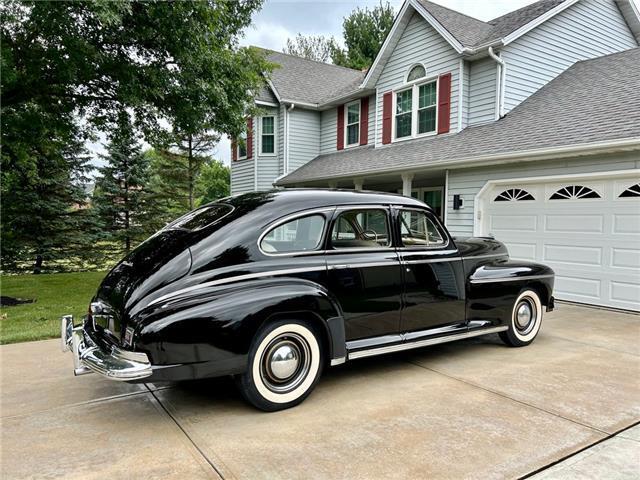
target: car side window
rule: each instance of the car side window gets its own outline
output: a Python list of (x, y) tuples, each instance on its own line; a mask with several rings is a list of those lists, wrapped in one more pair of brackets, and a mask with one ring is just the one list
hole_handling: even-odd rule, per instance
[(287, 253), (314, 250), (318, 248), (322, 239), (325, 222), (325, 218), (321, 215), (315, 214), (303, 217), (300, 217), (280, 225), (274, 228), (264, 235), (260, 242), (260, 247), (264, 253)]
[(446, 238), (431, 219), (424, 212), (416, 210), (402, 210), (400, 213), (400, 228), (402, 245), (406, 247), (420, 246), (433, 247), (445, 246), (446, 242)]
[(387, 211), (383, 209), (354, 209), (342, 212), (334, 222), (330, 238), (332, 247), (336, 249), (363, 248), (384, 248), (390, 245), (390, 240)]

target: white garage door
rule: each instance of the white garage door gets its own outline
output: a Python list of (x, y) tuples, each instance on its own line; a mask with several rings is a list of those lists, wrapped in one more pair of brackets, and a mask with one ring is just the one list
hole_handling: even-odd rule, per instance
[(640, 177), (634, 176), (592, 179), (588, 177), (541, 182), (523, 181), (491, 185), (482, 195), (480, 201), (481, 233), (490, 233), (507, 245), (512, 258), (534, 260), (551, 266), (556, 272), (555, 297), (563, 300), (635, 310), (640, 310)]

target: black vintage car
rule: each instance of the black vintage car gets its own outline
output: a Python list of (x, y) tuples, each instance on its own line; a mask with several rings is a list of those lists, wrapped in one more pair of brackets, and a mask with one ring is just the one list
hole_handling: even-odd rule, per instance
[(132, 382), (150, 382), (233, 375), (245, 399), (260, 409), (272, 411), (297, 405), (312, 391), (324, 368), (361, 358), (498, 332), (509, 346), (523, 346), (533, 342), (541, 325), (543, 310), (553, 310), (553, 271), (544, 265), (510, 260), (505, 246), (492, 238), (453, 239), (431, 209), (419, 201), (401, 196), (371, 192), (299, 189), (246, 194), (223, 199), (190, 212), (148, 239), (117, 265), (104, 279), (81, 325), (75, 326), (71, 315), (62, 318), (62, 345), (73, 352), (76, 374), (97, 372), (110, 378)]

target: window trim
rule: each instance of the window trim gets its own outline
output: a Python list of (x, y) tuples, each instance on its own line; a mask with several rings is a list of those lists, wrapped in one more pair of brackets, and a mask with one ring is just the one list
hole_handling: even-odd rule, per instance
[[(359, 98), (357, 100), (344, 104), (344, 149), (352, 148), (360, 145), (360, 129), (362, 117), (361, 113), (361, 102)], [(348, 124), (348, 110), (350, 105), (351, 106), (355, 104), (357, 104), (358, 108), (358, 119), (357, 123)], [(348, 126), (357, 125), (358, 138), (356, 142), (351, 144), (348, 143)]]
[[(275, 114), (268, 114), (260, 117), (259, 126), (259, 140), (258, 138), (259, 146), (259, 156), (270, 157), (277, 156), (277, 134), (276, 136), (277, 128), (277, 120)], [(263, 152), (263, 119), (268, 117), (273, 118), (273, 140), (274, 150), (272, 153), (268, 152)]]
[[(398, 205), (395, 208), (397, 212), (396, 216), (397, 220), (397, 234), (399, 243), (397, 249), (400, 250), (414, 251), (419, 250), (426, 250), (430, 251), (447, 249), (451, 243), (451, 240), (447, 230), (442, 224), (438, 216), (433, 212), (422, 208)], [(429, 246), (419, 245), (405, 246), (402, 241), (402, 234), (400, 217), (403, 211), (414, 211), (422, 213), (435, 225), (442, 237), (442, 238), (446, 240), (444, 244), (436, 246)], [(432, 217), (428, 215), (432, 213)]]
[[(273, 257), (292, 256), (309, 255), (324, 254), (327, 234), (327, 227), (332, 220), (331, 216), (336, 207), (326, 207), (323, 208), (308, 210), (288, 215), (268, 224), (258, 238), (257, 243), (258, 250), (265, 256)], [(262, 241), (265, 236), (275, 229), (291, 221), (304, 217), (318, 215), (324, 218), (323, 228), (320, 241), (314, 250), (306, 250), (286, 252), (267, 252), (262, 249)]]
[[(439, 76), (424, 77), (411, 82), (407, 83), (398, 89), (393, 91), (392, 100), (392, 124), (391, 139), (392, 143), (431, 136), (437, 136), (439, 119)], [(418, 133), (418, 121), (419, 91), (420, 87), (430, 83), (435, 83), (436, 94), (435, 107), (435, 127), (432, 132)], [(411, 125), (411, 134), (403, 137), (396, 137), (397, 97), (398, 94), (412, 89)]]

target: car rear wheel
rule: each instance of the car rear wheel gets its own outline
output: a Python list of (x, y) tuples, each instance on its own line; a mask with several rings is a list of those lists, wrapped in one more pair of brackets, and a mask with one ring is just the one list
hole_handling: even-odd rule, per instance
[(247, 371), (237, 378), (239, 389), (246, 400), (257, 408), (266, 411), (275, 411), (292, 407), (302, 402), (311, 392), (319, 380), (324, 362), (320, 338), (311, 326), (304, 322), (287, 320), (268, 324), (262, 328), (254, 340), (250, 351)]
[(515, 347), (525, 346), (533, 342), (539, 331), (542, 322), (543, 312), (543, 307), (538, 293), (532, 290), (526, 290), (521, 292), (514, 303), (508, 331), (500, 332), (500, 337), (507, 345)]

